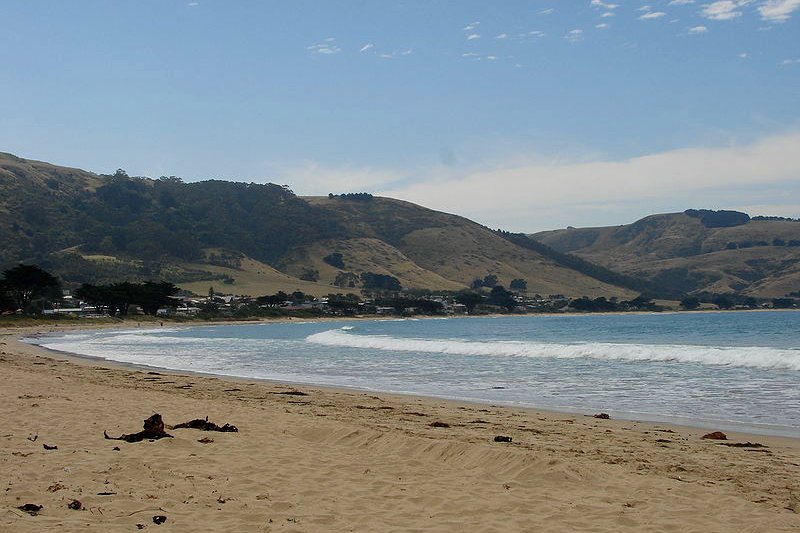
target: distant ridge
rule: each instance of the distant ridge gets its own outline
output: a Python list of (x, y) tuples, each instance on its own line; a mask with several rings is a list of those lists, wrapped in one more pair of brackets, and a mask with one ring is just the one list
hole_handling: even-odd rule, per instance
[(747, 213), (725, 210), (689, 209), (684, 212), (652, 215), (625, 226), (563, 229), (536, 233), (531, 238), (564, 254), (573, 255), (647, 282), (652, 286), (668, 288), (676, 293), (737, 293), (768, 298), (796, 296), (800, 290), (800, 221), (784, 217), (750, 217)]

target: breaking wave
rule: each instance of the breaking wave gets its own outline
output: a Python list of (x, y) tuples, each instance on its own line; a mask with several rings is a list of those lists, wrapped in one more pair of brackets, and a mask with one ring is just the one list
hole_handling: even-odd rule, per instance
[(358, 335), (339, 330), (330, 330), (305, 337), (308, 342), (323, 345), (380, 350), (455, 355), (571, 359), (586, 358), (615, 361), (642, 362), (670, 362), (800, 371), (800, 350), (763, 347), (721, 347), (686, 345), (665, 345), (602, 343), (580, 343), (570, 344), (505, 341), (483, 342), (458, 340), (401, 338), (381, 335)]

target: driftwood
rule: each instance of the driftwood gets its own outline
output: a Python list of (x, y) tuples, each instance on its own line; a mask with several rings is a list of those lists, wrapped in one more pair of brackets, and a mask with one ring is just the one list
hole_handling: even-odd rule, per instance
[(186, 422), (174, 425), (171, 429), (183, 429), (181, 428), (198, 429), (204, 431), (231, 432), (237, 432), (239, 431), (237, 427), (227, 423), (222, 426), (216, 424), (208, 421), (208, 416), (204, 419), (196, 419)]
[(111, 440), (122, 440), (130, 443), (139, 442), (143, 440), (155, 440), (167, 437), (172, 439), (172, 435), (167, 434), (165, 431), (164, 423), (160, 414), (155, 414), (143, 421), (144, 430), (137, 433), (131, 434), (124, 434), (119, 437), (112, 437), (104, 430), (104, 438)]

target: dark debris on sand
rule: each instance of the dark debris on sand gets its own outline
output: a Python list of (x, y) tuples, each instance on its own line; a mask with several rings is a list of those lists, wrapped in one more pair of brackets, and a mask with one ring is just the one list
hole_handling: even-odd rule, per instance
[(198, 429), (204, 431), (229, 432), (238, 432), (239, 430), (236, 426), (226, 423), (221, 426), (209, 421), (207, 416), (205, 419), (196, 419), (186, 422), (177, 424), (171, 427), (174, 429), (183, 429), (181, 428)]
[(143, 421), (143, 431), (132, 434), (124, 434), (119, 437), (112, 437), (104, 430), (104, 438), (111, 440), (122, 440), (130, 443), (139, 442), (146, 440), (157, 440), (163, 438), (172, 438), (173, 436), (165, 432), (165, 428), (163, 420), (160, 414), (157, 413)]
[(36, 504), (28, 503), (18, 507), (18, 509), (27, 513), (32, 516), (36, 516), (43, 507), (44, 506)]

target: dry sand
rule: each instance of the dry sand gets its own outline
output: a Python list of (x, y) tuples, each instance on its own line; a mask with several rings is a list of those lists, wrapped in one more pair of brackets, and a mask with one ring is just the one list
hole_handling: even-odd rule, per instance
[[(20, 330), (1, 331), (0, 475), (2, 506), (0, 531), (320, 531), (616, 532), (621, 531), (738, 532), (800, 531), (800, 440), (728, 433), (729, 442), (757, 441), (767, 448), (735, 448), (700, 438), (704, 430), (418, 398), (197, 376), (163, 371), (156, 373), (53, 354), (15, 341)], [(212, 422), (236, 424), (239, 433), (213, 433), (187, 429), (167, 430), (174, 438), (130, 443), (103, 439), (104, 429), (113, 435), (141, 431), (143, 418), (159, 412), (168, 425), (208, 416)], [(44, 506), (35, 517), (16, 508), (29, 502)], [(512, 436), (512, 443), (494, 443), (496, 435)], [(80, 500), (83, 510), (68, 509), (71, 500)], [(168, 517), (161, 526), (152, 522), (155, 514)], [(280, 394), (298, 389), (307, 396)], [(431, 427), (432, 422), (444, 422), (450, 427)], [(59, 447), (45, 451), (43, 444)]]

